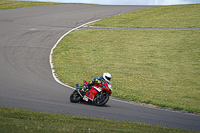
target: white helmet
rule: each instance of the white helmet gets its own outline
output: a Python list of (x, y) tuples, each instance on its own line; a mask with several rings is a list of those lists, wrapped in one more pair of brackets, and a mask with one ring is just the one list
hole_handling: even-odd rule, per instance
[(111, 74), (107, 73), (103, 73), (103, 79), (107, 81), (109, 84), (111, 79)]

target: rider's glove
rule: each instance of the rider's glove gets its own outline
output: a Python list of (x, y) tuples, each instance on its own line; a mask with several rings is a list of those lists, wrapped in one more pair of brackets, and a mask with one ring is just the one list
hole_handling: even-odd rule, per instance
[(90, 84), (91, 84), (94, 82), (92, 81), (87, 82)]
[(101, 84), (101, 81), (97, 79), (96, 78), (95, 83), (97, 83)]

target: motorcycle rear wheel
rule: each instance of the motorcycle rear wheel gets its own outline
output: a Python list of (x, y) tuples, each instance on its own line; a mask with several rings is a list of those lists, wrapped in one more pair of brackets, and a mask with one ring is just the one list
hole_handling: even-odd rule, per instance
[(81, 99), (81, 97), (76, 89), (70, 96), (70, 101), (74, 103), (78, 103)]
[(106, 92), (104, 92), (101, 94), (98, 93), (95, 97), (93, 102), (94, 104), (94, 105), (98, 106), (102, 106), (106, 104), (108, 102), (109, 98), (109, 94)]

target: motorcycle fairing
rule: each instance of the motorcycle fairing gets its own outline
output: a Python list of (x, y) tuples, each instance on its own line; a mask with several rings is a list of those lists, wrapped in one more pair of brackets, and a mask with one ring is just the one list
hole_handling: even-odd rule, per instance
[(96, 90), (92, 87), (86, 94), (86, 95), (89, 99), (93, 101), (96, 94), (98, 93), (97, 90)]
[(98, 88), (94, 86), (93, 88), (98, 92), (101, 92), (102, 91), (101, 88)]

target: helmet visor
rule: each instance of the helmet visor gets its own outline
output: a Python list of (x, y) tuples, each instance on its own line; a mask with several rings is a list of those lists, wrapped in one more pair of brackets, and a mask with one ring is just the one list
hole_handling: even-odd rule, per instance
[(110, 82), (111, 78), (106, 76), (105, 76), (107, 80), (109, 80)]

